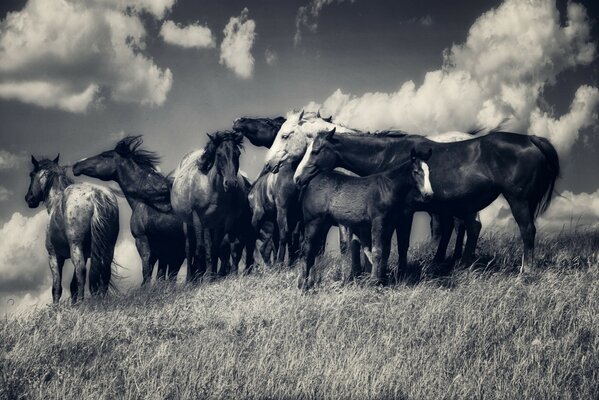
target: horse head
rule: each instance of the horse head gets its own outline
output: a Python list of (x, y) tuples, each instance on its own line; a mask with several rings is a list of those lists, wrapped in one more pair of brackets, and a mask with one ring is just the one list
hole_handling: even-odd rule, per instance
[(32, 154), (31, 161), (33, 165), (33, 169), (30, 173), (30, 182), (28, 190), (25, 197), (25, 200), (30, 208), (37, 208), (41, 202), (45, 201), (48, 195), (49, 191), (53, 184), (54, 179), (58, 176), (66, 176), (63, 168), (59, 166), (59, 155), (53, 160), (45, 159), (37, 160)]
[(432, 150), (430, 147), (427, 152), (420, 151), (413, 147), (410, 154), (410, 161), (411, 165), (410, 172), (410, 180), (418, 192), (420, 200), (426, 201), (432, 197), (434, 193), (432, 187), (430, 179), (430, 170), (427, 163), (432, 154)]
[(273, 119), (269, 118), (258, 118), (242, 117), (235, 120), (232, 127), (233, 131), (241, 133), (255, 146), (270, 148), (275, 140), (277, 133), (286, 119), (283, 117), (278, 117)]
[(204, 152), (198, 161), (198, 167), (200, 172), (207, 175), (213, 168), (216, 175), (222, 177), (223, 187), (225, 191), (238, 186), (239, 159), (243, 145), (243, 135), (238, 132), (224, 131), (226, 132), (218, 132), (214, 135), (208, 134), (208, 142), (204, 148)]
[(331, 171), (337, 163), (338, 155), (333, 146), (335, 138), (336, 127), (331, 130), (319, 132), (316, 136), (310, 143), (303, 157), (294, 174), (294, 181), (299, 187), (303, 187), (307, 185), (309, 181), (321, 171)]

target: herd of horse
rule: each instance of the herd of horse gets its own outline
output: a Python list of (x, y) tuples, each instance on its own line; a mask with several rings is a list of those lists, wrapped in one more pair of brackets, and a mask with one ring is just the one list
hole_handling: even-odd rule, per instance
[[(159, 154), (143, 148), (142, 136), (125, 137), (112, 149), (81, 160), (72, 166), (72, 173), (117, 183), (132, 210), (130, 228), (142, 262), (143, 285), (149, 282), (157, 262), (157, 279), (175, 279), (184, 260), (187, 260), (187, 281), (236, 272), (245, 253), (244, 272), (251, 273), (256, 251), (264, 261), (292, 265), (301, 260), (299, 286), (304, 290), (314, 285), (313, 264), (323, 250), (330, 227), (339, 226), (340, 252), (351, 254), (351, 279), (368, 273), (373, 282), (383, 284), (398, 277), (388, 275), (388, 261), (393, 233), (397, 235), (398, 271), (405, 269), (414, 212), (428, 211), (437, 249), (433, 262), (443, 263), (453, 230), (458, 232), (452, 261), (472, 263), (481, 226), (477, 214), (502, 194), (509, 204), (523, 241), (522, 269), (524, 273), (534, 264), (535, 218), (549, 207), (560, 170), (558, 155), (549, 141), (542, 137), (498, 131), (450, 132), (429, 137), (399, 131), (363, 132), (340, 125), (318, 113), (301, 111), (277, 118), (238, 118), (230, 130), (207, 135), (206, 147), (189, 152), (170, 175), (164, 175), (158, 170)], [(38, 160), (32, 156), (33, 171), (26, 201), (32, 209), (44, 202), (49, 214), (46, 241), (53, 281), (53, 302), (59, 302), (64, 261), (70, 258), (76, 269), (70, 286), (73, 303), (84, 298), (87, 262), (89, 258), (89, 287), (92, 294), (105, 294), (110, 285), (114, 250), (119, 230), (119, 214), (115, 191), (90, 183), (75, 183), (69, 176), (69, 167), (59, 165), (59, 158)], [(244, 138), (254, 145), (269, 148), (263, 170), (253, 183), (238, 167)]]

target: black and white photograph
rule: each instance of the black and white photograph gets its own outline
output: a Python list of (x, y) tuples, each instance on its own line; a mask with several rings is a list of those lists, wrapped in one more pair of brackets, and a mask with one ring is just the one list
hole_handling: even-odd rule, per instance
[(2, 0), (0, 7), (0, 399), (599, 399), (599, 2), (591, 0), (219, 0)]

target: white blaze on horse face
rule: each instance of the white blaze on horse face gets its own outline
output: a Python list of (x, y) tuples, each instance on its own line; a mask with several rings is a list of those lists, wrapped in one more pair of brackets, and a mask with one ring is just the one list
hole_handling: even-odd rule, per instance
[(422, 194), (428, 197), (432, 196), (433, 195), (433, 191), (432, 186), (430, 180), (430, 171), (427, 163), (423, 161), (421, 161), (420, 165), (423, 171), (424, 177), (423, 183), (423, 187), (421, 189)]
[(299, 177), (302, 175), (303, 171), (309, 160), (312, 152), (313, 146), (313, 141), (314, 140), (310, 141), (306, 151), (303, 157), (294, 174), (294, 182), (298, 183), (297, 182)]

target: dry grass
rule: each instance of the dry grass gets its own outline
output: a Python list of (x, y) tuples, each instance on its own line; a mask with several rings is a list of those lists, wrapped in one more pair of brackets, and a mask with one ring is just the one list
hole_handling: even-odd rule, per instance
[[(322, 282), (316, 291), (302, 295), (296, 288), (296, 271), (265, 271), (249, 277), (230, 278), (202, 286), (175, 288), (162, 284), (117, 298), (89, 300), (77, 307), (40, 308), (25, 315), (0, 321), (0, 398), (337, 398), (341, 399), (392, 398), (421, 399), (470, 398), (597, 398), (599, 391), (599, 234), (588, 232), (547, 237), (539, 239), (540, 270), (527, 280), (522, 280), (513, 272), (518, 264), (519, 241), (512, 237), (498, 234), (483, 237), (479, 251), (483, 256), (478, 268), (460, 269), (445, 279), (408, 279), (398, 286), (381, 289), (359, 284), (342, 284), (340, 260), (326, 259)], [(411, 252), (416, 271), (430, 259), (430, 250), (424, 246)]]

